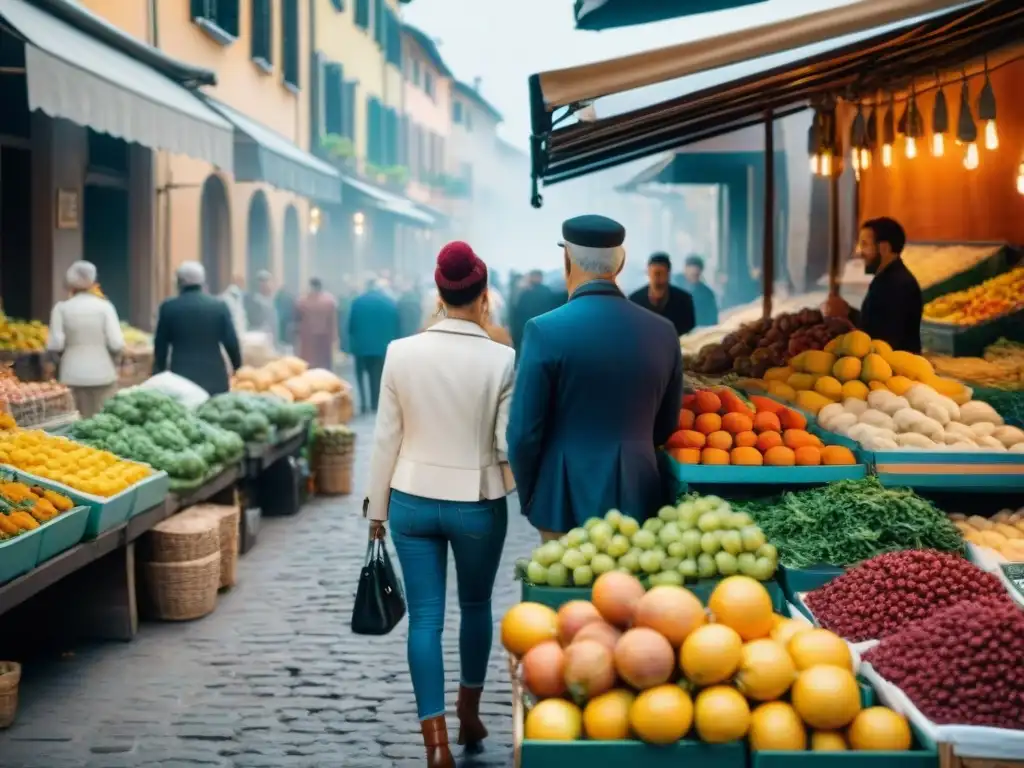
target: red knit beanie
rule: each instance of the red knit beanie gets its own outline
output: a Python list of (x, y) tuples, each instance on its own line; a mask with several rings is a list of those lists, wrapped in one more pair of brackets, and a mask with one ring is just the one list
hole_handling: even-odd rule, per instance
[(453, 241), (444, 246), (438, 254), (435, 272), (435, 283), (440, 291), (457, 293), (470, 292), (475, 288), (486, 285), (488, 274), (486, 265), (475, 253), (468, 243), (461, 241)]

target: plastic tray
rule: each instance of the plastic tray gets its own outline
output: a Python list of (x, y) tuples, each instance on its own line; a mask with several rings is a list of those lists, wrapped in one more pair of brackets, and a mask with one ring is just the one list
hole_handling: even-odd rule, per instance
[(914, 742), (910, 751), (902, 752), (879, 751), (863, 752), (851, 751), (837, 752), (785, 751), (750, 751), (750, 768), (936, 768), (939, 764), (937, 751), (934, 745), (927, 746), (915, 727)]
[(842, 480), (864, 478), (867, 474), (867, 468), (864, 464), (824, 466), (803, 466), (781, 467), (681, 464), (670, 457), (673, 476), (682, 483), (698, 485), (810, 485), (825, 484)]
[(67, 496), (78, 506), (87, 506), (90, 510), (84, 538), (91, 539), (126, 522), (133, 508), (137, 486), (132, 486), (111, 498), (102, 498), (73, 489), (61, 483), (39, 477), (15, 468), (9, 468), (21, 479), (30, 485), (37, 485), (57, 491)]
[(933, 490), (992, 492), (1007, 492), (1016, 489), (1024, 490), (1024, 453), (968, 451), (964, 452), (899, 450), (878, 452), (861, 451), (861, 455), (871, 464), (881, 483), (889, 488), (894, 486)]
[(679, 768), (686, 765), (695, 768), (745, 768), (747, 764), (746, 746), (742, 741), (714, 746), (694, 741), (683, 741), (672, 745), (657, 747), (634, 741), (585, 741), (565, 742), (525, 740), (522, 743), (521, 768), (622, 768), (630, 764), (647, 768)]
[(787, 600), (792, 602), (796, 595), (812, 591), (824, 585), (845, 572), (843, 568), (825, 564), (821, 564), (801, 569), (789, 568), (781, 564), (777, 576), (781, 584)]
[(86, 505), (72, 509), (41, 525), (37, 532), (41, 540), (37, 563), (40, 564), (79, 544), (83, 539), (88, 522), (90, 510)]
[[(526, 602), (534, 602), (543, 604), (556, 610), (566, 603), (575, 600), (591, 600), (591, 589), (587, 587), (554, 587), (533, 585), (523, 580), (521, 588), (521, 601)], [(714, 588), (722, 579), (716, 578), (685, 584), (686, 588), (692, 592), (705, 604)], [(781, 584), (775, 579), (762, 582), (772, 597), (773, 604), (777, 612), (784, 612), (787, 603)]]
[(129, 518), (140, 514), (163, 503), (170, 490), (170, 479), (165, 471), (159, 471), (136, 484), (136, 492)]
[(920, 329), (922, 348), (932, 352), (958, 357), (973, 356), (982, 357), (985, 347), (1002, 337), (1017, 339), (1024, 337), (1024, 310), (1016, 310), (986, 322), (970, 326), (965, 326), (922, 320)]
[(36, 529), (0, 542), (0, 584), (10, 581), (32, 570), (38, 564), (41, 542), (40, 529)]

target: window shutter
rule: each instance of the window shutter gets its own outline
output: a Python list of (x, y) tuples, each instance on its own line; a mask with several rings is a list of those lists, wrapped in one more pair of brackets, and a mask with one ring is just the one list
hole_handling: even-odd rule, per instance
[(326, 133), (339, 135), (343, 135), (343, 74), (341, 65), (332, 62), (325, 65), (323, 86), (324, 94), (324, 106), (325, 114), (324, 119)]
[(377, 43), (383, 51), (386, 43), (387, 25), (386, 5), (385, 0), (374, 0), (375, 5), (374, 10), (374, 35)]
[(219, 2), (210, 1), (209, 5), (214, 12), (215, 22), (219, 27), (233, 36), (238, 38), (239, 32), (239, 4), (240, 0), (219, 0)]
[(370, 4), (372, 0), (356, 0), (355, 11), (355, 24), (363, 29), (368, 29), (370, 21)]
[(191, 14), (192, 18), (209, 18), (208, 0), (191, 0)]
[(356, 90), (357, 85), (355, 81), (343, 83), (343, 100), (342, 104), (343, 112), (343, 135), (349, 138), (350, 140), (355, 141)]

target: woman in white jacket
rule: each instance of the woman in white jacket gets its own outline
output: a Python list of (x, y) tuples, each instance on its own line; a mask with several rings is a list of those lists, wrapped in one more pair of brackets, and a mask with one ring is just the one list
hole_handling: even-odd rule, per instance
[(488, 337), (487, 267), (464, 242), (445, 245), (438, 257), (435, 275), (445, 318), (418, 334), (390, 343), (383, 369), (367, 503), (371, 538), (382, 537), (389, 516), (405, 585), (409, 617), (408, 658), (429, 768), (454, 768), (446, 726), (442, 644), (448, 548), (452, 549), (456, 567), (461, 618), (459, 642), (461, 681), (456, 711), (460, 721), (459, 743), (472, 750), (488, 735), (478, 713), (492, 642), (491, 596), (507, 529), (506, 495), (511, 489), (505, 434), (513, 382), (515, 352)]
[(52, 310), (49, 331), (48, 350), (61, 354), (58, 379), (72, 390), (77, 409), (83, 418), (88, 418), (101, 410), (105, 401), (116, 392), (117, 372), (113, 357), (124, 349), (124, 340), (116, 310), (109, 301), (91, 292), (96, 281), (97, 271), (95, 265), (87, 261), (77, 261), (67, 270), (66, 281), (72, 295), (69, 299), (57, 303)]

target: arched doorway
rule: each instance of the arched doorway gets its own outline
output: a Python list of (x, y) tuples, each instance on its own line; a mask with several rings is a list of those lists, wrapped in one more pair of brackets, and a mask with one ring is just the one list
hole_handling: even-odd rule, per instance
[(298, 212), (293, 205), (289, 205), (285, 211), (283, 227), (282, 250), (282, 256), (284, 267), (284, 275), (285, 287), (292, 295), (296, 295), (300, 292), (301, 272), (301, 238)]
[(262, 270), (271, 271), (271, 246), (272, 242), (271, 233), (269, 207), (265, 193), (259, 190), (252, 195), (248, 211), (247, 244), (247, 281), (250, 286), (255, 284), (257, 274)]
[(200, 250), (202, 263), (206, 271), (208, 287), (211, 293), (218, 293), (223, 290), (229, 278), (229, 269), (231, 261), (231, 239), (230, 212), (226, 188), (223, 182), (218, 176), (211, 174), (203, 183), (201, 195), (201, 239)]

